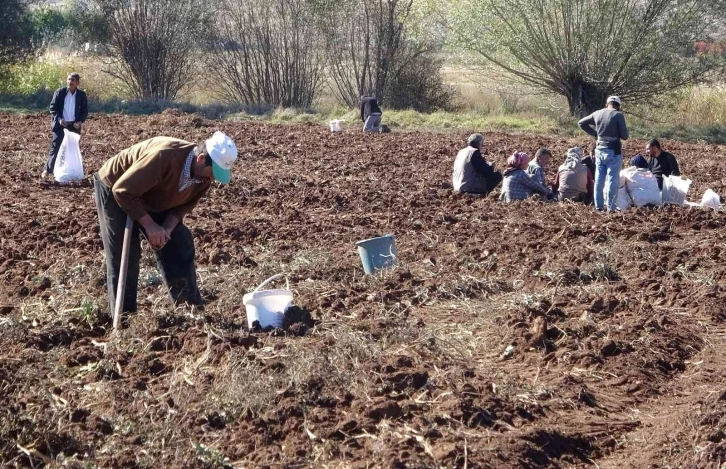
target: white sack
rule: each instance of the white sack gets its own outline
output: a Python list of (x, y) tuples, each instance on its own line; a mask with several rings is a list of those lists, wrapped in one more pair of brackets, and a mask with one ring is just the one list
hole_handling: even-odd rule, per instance
[(650, 204), (658, 206), (662, 204), (662, 198), (661, 193), (658, 187), (657, 180), (655, 176), (650, 170), (633, 167), (629, 167), (622, 171), (626, 181), (626, 187), (635, 205), (639, 207)]
[(57, 182), (62, 183), (67, 183), (77, 181), (84, 178), (82, 158), (79, 145), (80, 135), (64, 128), (64, 138), (59, 149), (54, 168), (54, 177)]

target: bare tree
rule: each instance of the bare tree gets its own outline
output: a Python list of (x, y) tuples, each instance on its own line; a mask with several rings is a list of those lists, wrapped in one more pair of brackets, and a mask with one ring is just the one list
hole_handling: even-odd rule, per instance
[(318, 0), (317, 4), (322, 17), (321, 28), (325, 37), (330, 74), (339, 100), (346, 105), (355, 106), (359, 101), (361, 94), (374, 94), (382, 103), (385, 99), (385, 92), (390, 78), (402, 67), (406, 66), (407, 61), (429, 51), (429, 44), (406, 44), (405, 32), (406, 22), (412, 10), (413, 0), (346, 0), (332, 1)]
[(311, 105), (321, 82), (325, 65), (323, 45), (312, 16), (312, 12), (308, 0), (221, 0), (220, 14), (210, 42), (212, 53), (208, 58), (211, 62), (208, 69), (215, 78), (225, 100), (250, 104), (257, 103), (299, 107), (307, 107)]
[(566, 96), (572, 116), (583, 116), (602, 106), (607, 95), (617, 93), (623, 98), (638, 101), (706, 80), (722, 61), (714, 55), (693, 53), (696, 40), (707, 38), (712, 20), (711, 0), (457, 0), (445, 14), (451, 21), (451, 29), (456, 37), (456, 43), (473, 52), (527, 83)]
[(196, 49), (208, 15), (208, 3), (203, 0), (96, 0), (102, 9), (110, 16), (110, 51), (112, 58), (110, 73), (121, 80), (138, 99), (153, 99), (174, 100), (185, 85), (195, 72), (193, 54)]

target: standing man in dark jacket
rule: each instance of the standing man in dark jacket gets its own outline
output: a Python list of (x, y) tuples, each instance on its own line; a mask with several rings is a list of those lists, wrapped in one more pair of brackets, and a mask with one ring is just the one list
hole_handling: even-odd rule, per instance
[(459, 151), (454, 163), (453, 174), (453, 186), (454, 190), (464, 193), (470, 193), (486, 195), (502, 182), (503, 176), (500, 172), (496, 171), (493, 163), (487, 163), (482, 156), (481, 152), (483, 145), (484, 138), (482, 134), (477, 133), (470, 136), (467, 142), (467, 147)]
[(587, 133), (597, 138), (597, 144), (595, 152), (596, 165), (594, 195), (594, 202), (596, 210), (600, 211), (604, 210), (604, 187), (607, 182), (608, 194), (607, 208), (611, 213), (617, 210), (616, 200), (619, 188), (619, 177), (623, 162), (621, 140), (627, 140), (629, 136), (624, 116), (620, 111), (621, 99), (616, 96), (610, 96), (606, 102), (606, 108), (597, 111), (579, 121), (578, 126)]
[(44, 179), (49, 175), (53, 174), (56, 157), (64, 137), (64, 129), (80, 134), (82, 125), (88, 117), (87, 98), (85, 92), (78, 88), (80, 77), (78, 73), (70, 73), (67, 78), (67, 87), (63, 87), (56, 90), (50, 104), (52, 139), (47, 162), (41, 177)]
[(678, 163), (674, 155), (668, 152), (662, 150), (660, 143), (657, 139), (652, 139), (647, 144), (646, 149), (646, 153), (648, 156), (648, 169), (656, 176), (659, 188), (662, 190), (663, 182), (663, 178), (671, 175), (680, 176), (680, 171)]
[(381, 120), (382, 112), (375, 97), (363, 96), (361, 98), (361, 105), (360, 110), (361, 114), (361, 118), (364, 123), (364, 131), (369, 132), (381, 132)]

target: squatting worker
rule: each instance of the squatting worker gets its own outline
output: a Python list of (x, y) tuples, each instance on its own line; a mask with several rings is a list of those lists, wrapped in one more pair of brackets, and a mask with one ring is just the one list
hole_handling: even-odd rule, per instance
[(593, 176), (589, 168), (582, 162), (583, 158), (583, 153), (581, 147), (574, 147), (567, 150), (566, 158), (564, 162), (558, 169), (553, 188), (557, 193), (558, 200), (563, 201), (568, 200), (576, 202), (581, 202), (587, 205), (592, 204), (594, 180)]
[(467, 147), (459, 151), (454, 162), (453, 175), (453, 186), (454, 190), (464, 193), (470, 193), (486, 195), (502, 182), (503, 177), (501, 173), (495, 170), (494, 164), (485, 161), (481, 152), (483, 145), (484, 139), (483, 135), (479, 133), (470, 135), (467, 142)]
[(360, 105), (361, 118), (364, 123), (364, 131), (369, 132), (381, 132), (381, 126), (382, 112), (376, 98), (371, 96), (361, 96), (361, 107)]
[(235, 142), (218, 130), (202, 146), (172, 137), (155, 137), (136, 144), (122, 151), (107, 161), (94, 176), (95, 199), (99, 218), (100, 231), (106, 259), (108, 300), (113, 309), (120, 268), (125, 225), (127, 214), (135, 220), (132, 235), (124, 303), (124, 312), (135, 312), (137, 308), (136, 299), (141, 252), (139, 236), (139, 224), (155, 253), (157, 263), (174, 305), (184, 302), (200, 306), (203, 302), (197, 286), (194, 258), (195, 251), (192, 233), (183, 223), (183, 219), (207, 192), (213, 180), (226, 184), (230, 182), (230, 171), (237, 157)]
[(85, 92), (78, 88), (80, 77), (78, 73), (70, 73), (67, 77), (67, 86), (57, 89), (54, 93), (49, 107), (51, 119), (52, 140), (46, 164), (41, 176), (44, 180), (49, 175), (53, 174), (55, 162), (59, 149), (64, 138), (64, 129), (80, 134), (82, 125), (86, 120), (88, 115), (87, 98)]
[(621, 140), (627, 140), (629, 136), (624, 116), (620, 111), (621, 105), (621, 99), (616, 96), (610, 96), (606, 102), (606, 108), (597, 111), (579, 121), (578, 126), (587, 133), (597, 138), (597, 146), (595, 150), (596, 169), (595, 174), (594, 200), (595, 208), (600, 211), (604, 209), (604, 187), (607, 182), (609, 192), (607, 207), (610, 212), (617, 210), (616, 202), (619, 186), (619, 177), (623, 162)]
[(526, 171), (529, 176), (537, 181), (543, 186), (547, 186), (545, 172), (548, 168), (552, 157), (551, 151), (543, 147), (538, 149), (533, 160), (529, 164)]
[(663, 182), (663, 178), (673, 175), (676, 176), (680, 176), (680, 171), (678, 163), (674, 155), (666, 151), (662, 150), (661, 145), (657, 139), (651, 139), (646, 146), (646, 154), (649, 156), (647, 166), (656, 177), (658, 183), (658, 187), (662, 190)]
[(552, 191), (547, 187), (534, 178), (530, 177), (525, 171), (530, 161), (528, 154), (521, 152), (514, 152), (507, 160), (507, 167), (503, 174), (504, 177), (500, 196), (500, 200), (508, 203), (514, 201), (524, 200), (536, 193), (545, 199), (549, 199), (553, 197)]

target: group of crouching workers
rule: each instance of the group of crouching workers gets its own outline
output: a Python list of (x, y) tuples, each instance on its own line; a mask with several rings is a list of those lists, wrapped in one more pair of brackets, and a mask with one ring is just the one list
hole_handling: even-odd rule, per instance
[[(607, 99), (607, 107), (584, 118), (578, 124), (583, 130), (598, 139), (590, 144), (588, 154), (584, 154), (580, 147), (573, 147), (568, 149), (552, 183), (548, 184), (545, 174), (553, 158), (551, 151), (543, 147), (537, 150), (532, 160), (527, 153), (518, 151), (509, 156), (503, 172), (497, 171), (494, 162), (487, 162), (482, 154), (484, 138), (481, 134), (473, 134), (468, 138), (467, 147), (459, 151), (454, 162), (453, 175), (453, 189), (460, 193), (487, 195), (501, 184), (500, 201), (509, 202), (535, 197), (548, 201), (568, 201), (592, 205), (598, 210), (617, 211), (616, 199), (623, 162), (621, 141), (629, 138), (623, 115), (620, 111), (620, 99), (614, 96)], [(663, 151), (658, 140), (654, 139), (647, 143), (645, 150), (647, 157), (638, 154), (629, 161), (631, 166), (650, 171), (657, 180), (658, 188), (662, 190), (664, 177), (681, 175), (676, 158), (670, 153)]]

